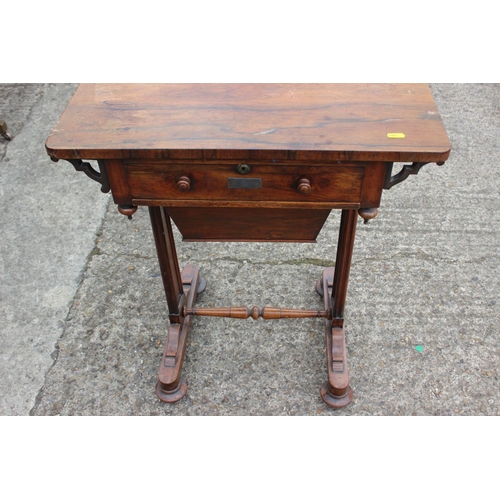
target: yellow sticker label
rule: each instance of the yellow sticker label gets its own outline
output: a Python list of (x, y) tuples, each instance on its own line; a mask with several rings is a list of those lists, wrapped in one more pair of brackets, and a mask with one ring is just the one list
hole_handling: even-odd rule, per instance
[(403, 133), (388, 133), (387, 136), (389, 138), (405, 138), (405, 134)]

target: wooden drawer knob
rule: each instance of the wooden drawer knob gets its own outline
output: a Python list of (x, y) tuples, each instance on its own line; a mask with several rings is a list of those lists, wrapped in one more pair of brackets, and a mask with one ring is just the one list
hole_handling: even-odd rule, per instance
[(183, 177), (180, 177), (176, 184), (178, 189), (181, 191), (185, 192), (190, 190), (190, 181), (189, 177), (185, 176), (181, 176)]
[(302, 194), (309, 194), (311, 191), (311, 185), (309, 180), (305, 178), (301, 178), (303, 179), (300, 179), (298, 184), (297, 191)]

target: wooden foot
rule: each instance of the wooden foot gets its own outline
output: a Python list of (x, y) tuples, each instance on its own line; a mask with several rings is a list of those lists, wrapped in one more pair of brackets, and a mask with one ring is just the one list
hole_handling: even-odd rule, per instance
[(12, 137), (7, 131), (7, 125), (5, 121), (0, 121), (0, 135), (1, 135), (6, 139), (10, 141), (11, 139), (12, 141)]
[[(168, 403), (173, 403), (181, 399), (187, 393), (187, 383), (180, 376), (186, 348), (188, 334), (192, 317), (184, 317), (180, 324), (171, 323), (168, 330), (167, 339), (159, 371), (158, 382), (156, 386), (156, 394), (161, 401)], [(181, 276), (183, 291), (180, 301), (185, 303), (188, 308), (194, 305), (197, 294), (201, 292), (205, 287), (205, 280), (200, 277), (198, 268), (194, 265), (187, 265), (182, 271)]]
[(164, 385), (159, 380), (157, 383), (155, 392), (159, 399), (164, 402), (169, 403), (173, 403), (178, 401), (183, 398), (187, 391), (187, 384), (185, 380), (181, 378), (177, 387), (172, 390), (166, 390)]
[[(325, 325), (328, 380), (322, 387), (320, 393), (322, 398), (326, 404), (334, 408), (339, 408), (347, 405), (352, 399), (352, 392), (349, 386), (349, 381), (345, 335), (343, 323), (343, 319), (339, 318), (334, 318), (331, 320), (326, 320)], [(324, 270), (322, 276), (322, 287), (325, 309), (332, 308), (333, 295), (334, 267), (329, 267)]]
[(206, 286), (206, 280), (201, 276), (199, 276), (199, 280), (197, 290), (197, 294), (199, 294), (203, 292), (205, 290)]
[(325, 382), (321, 388), (320, 393), (323, 400), (327, 405), (333, 408), (341, 408), (346, 406), (353, 400), (352, 390), (348, 386), (346, 393), (342, 396), (338, 396), (332, 393), (333, 389), (328, 382)]

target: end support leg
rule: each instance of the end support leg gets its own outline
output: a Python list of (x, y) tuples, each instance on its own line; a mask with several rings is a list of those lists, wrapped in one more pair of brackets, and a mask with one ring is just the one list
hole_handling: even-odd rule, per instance
[[(156, 387), (156, 394), (161, 401), (168, 403), (173, 403), (179, 401), (187, 393), (187, 383), (181, 377), (181, 371), (184, 358), (188, 335), (192, 317), (188, 316), (182, 319), (180, 324), (171, 323), (168, 330), (167, 339), (159, 371), (158, 381)], [(197, 266), (191, 265), (187, 265), (182, 271), (181, 278), (187, 307), (193, 307), (197, 294), (201, 292), (204, 288), (205, 282), (200, 276)]]
[[(335, 408), (340, 408), (345, 406), (351, 402), (353, 397), (352, 391), (349, 385), (349, 380), (346, 345), (345, 332), (342, 319), (333, 318), (332, 320), (325, 320), (326, 347), (327, 357), (327, 365), (328, 379), (321, 388), (320, 393), (323, 400), (328, 406)], [(324, 269), (321, 281), (323, 286), (319, 287), (323, 292), (325, 308), (332, 308), (332, 293), (334, 277), (334, 267)]]

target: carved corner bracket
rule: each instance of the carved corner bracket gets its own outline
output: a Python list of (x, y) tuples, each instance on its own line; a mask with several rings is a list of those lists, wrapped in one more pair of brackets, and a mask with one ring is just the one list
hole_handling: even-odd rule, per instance
[[(423, 166), (430, 162), (414, 162), (410, 165), (405, 165), (400, 172), (395, 175), (392, 175), (393, 164), (391, 163), (387, 171), (386, 179), (384, 185), (384, 189), (388, 190), (395, 185), (400, 183), (406, 179), (410, 175), (416, 175)], [(438, 162), (437, 165), (441, 166), (445, 162)]]
[[(98, 161), (100, 171), (96, 171), (91, 165), (90, 163), (82, 161), (81, 159), (64, 159), (72, 164), (76, 171), (81, 171), (85, 173), (88, 177), (102, 185), (101, 186), (101, 190), (103, 193), (107, 193), (110, 191), (110, 187), (105, 167), (104, 162)], [(58, 160), (57, 158), (51, 157), (52, 161), (57, 162)]]

